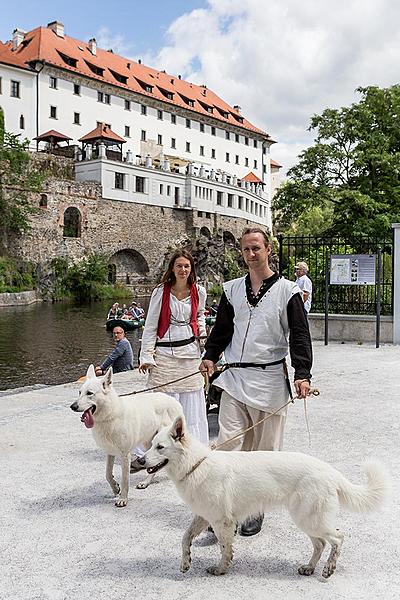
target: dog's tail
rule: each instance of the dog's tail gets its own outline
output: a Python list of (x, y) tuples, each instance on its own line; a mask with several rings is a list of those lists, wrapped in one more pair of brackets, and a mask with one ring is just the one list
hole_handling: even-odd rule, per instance
[(390, 487), (390, 478), (384, 466), (379, 461), (369, 461), (363, 466), (367, 477), (367, 483), (359, 485), (351, 483), (344, 477), (338, 488), (338, 495), (340, 504), (349, 510), (356, 512), (366, 512), (378, 509), (383, 503), (387, 497)]

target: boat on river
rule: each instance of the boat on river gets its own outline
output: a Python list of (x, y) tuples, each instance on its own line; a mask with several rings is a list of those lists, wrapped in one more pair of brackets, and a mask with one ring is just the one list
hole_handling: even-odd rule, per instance
[(107, 319), (105, 325), (107, 331), (112, 331), (115, 326), (120, 326), (126, 331), (131, 331), (139, 328), (144, 326), (145, 322), (145, 318), (135, 319), (120, 319), (113, 318)]

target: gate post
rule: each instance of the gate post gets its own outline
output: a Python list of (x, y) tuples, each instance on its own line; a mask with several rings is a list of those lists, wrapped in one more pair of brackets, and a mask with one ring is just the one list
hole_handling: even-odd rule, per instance
[(393, 295), (393, 344), (400, 344), (400, 223), (392, 224), (394, 231), (394, 246), (393, 250), (394, 254), (394, 264), (393, 268), (394, 272)]

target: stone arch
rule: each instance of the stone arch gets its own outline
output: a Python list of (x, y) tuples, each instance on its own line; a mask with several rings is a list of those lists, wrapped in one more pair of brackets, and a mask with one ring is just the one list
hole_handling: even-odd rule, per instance
[(234, 246), (236, 245), (236, 239), (234, 235), (229, 231), (225, 230), (223, 233), (223, 238), (224, 244)]
[(200, 230), (200, 236), (203, 236), (210, 240), (211, 237), (211, 233), (208, 227), (203, 226)]
[(47, 194), (41, 194), (40, 197), (39, 206), (42, 208), (47, 208), (48, 204)]
[(64, 213), (63, 224), (63, 236), (66, 237), (77, 238), (81, 237), (81, 228), (82, 218), (81, 213), (77, 207), (71, 206), (66, 209)]
[(147, 276), (149, 272), (149, 266), (144, 256), (134, 249), (121, 249), (113, 254), (108, 260), (109, 278), (112, 277), (114, 283), (118, 282), (124, 285), (133, 285), (139, 281), (142, 278)]

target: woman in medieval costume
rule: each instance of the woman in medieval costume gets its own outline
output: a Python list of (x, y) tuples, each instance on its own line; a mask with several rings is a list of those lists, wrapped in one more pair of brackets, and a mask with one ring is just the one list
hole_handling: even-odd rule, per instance
[[(204, 311), (206, 299), (206, 290), (196, 283), (196, 274), (193, 258), (190, 253), (184, 250), (177, 250), (173, 255), (159, 285), (154, 290), (151, 297), (142, 338), (139, 372), (148, 372), (147, 387), (151, 387), (163, 384), (196, 372), (199, 366), (201, 351), (200, 342), (206, 335)], [(208, 444), (209, 436), (202, 376), (200, 372), (181, 381), (160, 387), (157, 391), (162, 391), (174, 397), (181, 403), (190, 433), (203, 443)]]

